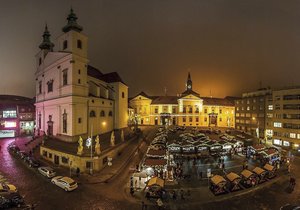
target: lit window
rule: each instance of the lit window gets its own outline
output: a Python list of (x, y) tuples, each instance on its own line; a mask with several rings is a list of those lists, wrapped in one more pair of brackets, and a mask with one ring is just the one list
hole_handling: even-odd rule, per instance
[(100, 116), (103, 117), (105, 116), (105, 111), (103, 109), (100, 113)]
[(96, 115), (95, 111), (91, 110), (93, 111), (90, 111), (90, 117), (96, 117)]
[(109, 116), (112, 116), (112, 111), (109, 111)]
[(281, 128), (282, 127), (282, 123), (280, 122), (274, 122), (274, 127), (278, 127)]
[(278, 139), (274, 139), (273, 143), (277, 145), (282, 145), (282, 140)]
[(268, 105), (268, 110), (273, 110), (273, 105)]
[(283, 141), (283, 146), (285, 146), (289, 147), (290, 146), (290, 142), (286, 141)]
[(296, 134), (294, 133), (290, 133), (290, 138), (296, 138)]

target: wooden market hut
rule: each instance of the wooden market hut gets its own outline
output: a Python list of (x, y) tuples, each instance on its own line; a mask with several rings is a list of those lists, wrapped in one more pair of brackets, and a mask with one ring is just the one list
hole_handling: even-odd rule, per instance
[(250, 187), (254, 185), (254, 183), (257, 183), (257, 175), (250, 171), (246, 169), (242, 171), (241, 174), (241, 184), (245, 187)]
[(267, 176), (266, 174), (267, 178), (271, 179), (275, 177), (277, 175), (275, 174), (276, 168), (275, 167), (269, 164), (265, 164), (265, 166), (263, 167), (267, 172)]
[(241, 180), (241, 177), (237, 174), (232, 172), (228, 174), (227, 173), (226, 177), (229, 181), (229, 187), (230, 191), (235, 191), (241, 189), (240, 185), (239, 184)]
[(257, 175), (259, 179), (258, 180), (259, 183), (265, 182), (267, 179), (266, 174), (267, 176), (267, 171), (259, 167), (255, 167), (252, 171)]
[(210, 178), (210, 188), (215, 195), (220, 195), (218, 194), (226, 193), (226, 185), (227, 181), (223, 177), (219, 175), (216, 175)]

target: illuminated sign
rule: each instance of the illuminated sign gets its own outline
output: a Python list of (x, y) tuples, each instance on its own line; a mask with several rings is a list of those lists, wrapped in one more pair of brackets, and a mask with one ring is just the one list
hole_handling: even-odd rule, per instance
[(16, 122), (12, 121), (5, 121), (4, 125), (6, 129), (7, 128), (15, 128), (16, 126)]
[(14, 137), (15, 135), (15, 131), (13, 130), (0, 130), (0, 138), (9, 137)]

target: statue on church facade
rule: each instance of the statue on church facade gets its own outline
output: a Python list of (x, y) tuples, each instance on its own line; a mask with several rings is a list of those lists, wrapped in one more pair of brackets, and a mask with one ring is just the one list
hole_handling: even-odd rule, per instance
[(97, 135), (95, 141), (95, 151), (96, 155), (100, 155), (101, 151), (100, 140), (99, 139), (99, 135)]
[(82, 155), (83, 153), (83, 140), (81, 136), (80, 135), (78, 142), (79, 145), (78, 146), (77, 155)]
[(115, 146), (115, 138), (114, 131), (112, 131), (111, 136), (111, 146)]

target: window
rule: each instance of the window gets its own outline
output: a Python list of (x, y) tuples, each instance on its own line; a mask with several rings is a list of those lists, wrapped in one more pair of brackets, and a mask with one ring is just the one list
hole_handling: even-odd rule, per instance
[(53, 80), (51, 80), (47, 82), (48, 89), (48, 93), (51, 92), (53, 92)]
[(195, 108), (195, 113), (199, 113), (199, 107), (197, 105)]
[(41, 129), (41, 114), (39, 112), (38, 117), (38, 128)]
[(236, 113), (236, 117), (239, 117), (241, 115), (238, 113)]
[(263, 106), (261, 104), (259, 107), (259, 110), (263, 110)]
[(206, 114), (207, 113), (207, 109), (204, 109), (204, 113)]
[(66, 39), (63, 43), (63, 50), (67, 49), (68, 45), (68, 43)]
[(63, 118), (63, 133), (67, 133), (67, 114), (65, 110), (64, 109)]
[(280, 108), (280, 104), (276, 104), (275, 107), (276, 110), (279, 110)]
[(236, 110), (239, 111), (239, 107), (237, 107)]
[(273, 143), (277, 145), (282, 145), (282, 140), (278, 139), (274, 139), (274, 142)]
[(222, 114), (222, 109), (219, 109), (219, 114)]
[(100, 116), (103, 117), (105, 116), (105, 111), (103, 109), (100, 113)]
[(39, 94), (43, 93), (42, 92), (42, 81), (39, 81)]
[(287, 141), (283, 141), (283, 146), (285, 146), (289, 147), (290, 145), (291, 144)]
[(67, 85), (68, 83), (68, 70), (66, 69), (64, 70), (63, 71), (63, 86)]
[(205, 117), (204, 120), (204, 122), (207, 122), (207, 117)]
[(199, 118), (197, 116), (195, 119), (196, 122), (199, 122)]
[(176, 113), (176, 108), (174, 106), (172, 109), (172, 113)]
[(112, 116), (112, 111), (109, 111), (109, 116)]
[(39, 57), (39, 65), (41, 65), (42, 61), (41, 57), (40, 59)]
[(292, 138), (296, 138), (296, 134), (294, 133), (290, 133), (289, 137)]
[(158, 112), (158, 108), (156, 106), (155, 111), (156, 115)]
[(81, 70), (79, 68), (78, 73), (79, 74), (81, 74)]
[(81, 118), (78, 118), (78, 122), (79, 124), (83, 121), (82, 120)]
[(61, 158), (62, 162), (63, 163), (67, 164), (69, 159), (65, 157), (62, 156)]
[(256, 103), (256, 99), (253, 99), (253, 103)]
[(219, 121), (222, 122), (222, 118), (220, 116)]
[(254, 106), (253, 105), (252, 110), (256, 110), (256, 106)]
[(268, 105), (268, 110), (273, 110), (273, 105)]
[(79, 78), (78, 80), (78, 84), (81, 84), (81, 80)]
[(45, 157), (49, 156), (48, 155), (47, 151), (43, 150), (43, 156)]
[(16, 118), (17, 117), (16, 110), (10, 110), (6, 111), (3, 111), (3, 118)]
[(297, 139), (300, 139), (300, 134), (297, 134)]
[(280, 122), (274, 122), (274, 127), (280, 127), (281, 128), (282, 127), (282, 123)]
[(247, 106), (247, 111), (249, 111), (250, 110), (250, 106)]
[(81, 40), (77, 40), (77, 48), (82, 49), (82, 41)]
[(193, 111), (192, 107), (189, 107), (189, 113), (192, 113)]
[(96, 114), (94, 110), (90, 111), (90, 117), (96, 117)]
[(122, 92), (122, 98), (125, 98), (125, 94), (126, 93)]
[(49, 158), (52, 159), (52, 153), (49, 153)]
[(267, 113), (267, 118), (273, 118), (273, 114), (271, 113)]
[(183, 113), (186, 113), (186, 107), (184, 105), (183, 109)]
[(189, 117), (189, 122), (192, 122), (193, 120), (193, 118), (191, 117)]
[(184, 123), (185, 121), (186, 123), (186, 118), (185, 117), (182, 118)]

